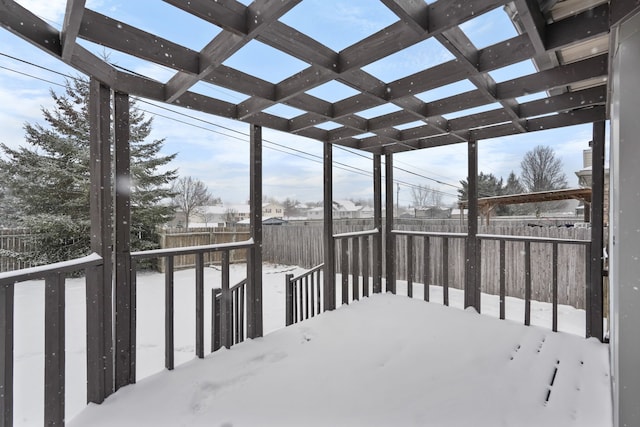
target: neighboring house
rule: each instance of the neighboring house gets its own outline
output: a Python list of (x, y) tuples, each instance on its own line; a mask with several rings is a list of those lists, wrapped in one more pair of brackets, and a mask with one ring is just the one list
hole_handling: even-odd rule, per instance
[[(334, 219), (348, 219), (371, 218), (374, 216), (373, 208), (357, 205), (351, 201), (347, 200), (341, 200), (339, 201), (333, 201), (333, 213)], [(316, 219), (317, 220), (323, 219), (324, 215), (324, 208), (320, 207), (316, 208), (310, 209), (307, 212), (308, 219), (312, 220)]]
[(263, 218), (269, 217), (278, 218), (284, 218), (284, 206), (277, 203), (263, 203), (262, 208), (262, 214)]

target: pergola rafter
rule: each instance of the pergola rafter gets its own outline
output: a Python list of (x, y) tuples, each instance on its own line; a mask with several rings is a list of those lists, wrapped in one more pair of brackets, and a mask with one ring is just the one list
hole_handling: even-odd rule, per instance
[[(218, 27), (220, 31), (202, 50), (196, 51), (85, 7), (85, 1), (68, 1), (63, 28), (60, 32), (13, 1), (2, 1), (3, 26), (83, 72), (94, 76), (115, 89), (131, 94), (344, 146), (381, 154), (444, 145), (482, 137), (502, 136), (600, 120), (605, 99), (595, 95), (590, 86), (606, 86), (608, 59), (607, 52), (585, 53), (583, 59), (570, 64), (557, 64), (557, 52), (609, 33), (611, 5), (604, 3), (556, 21), (549, 19), (535, 0), (518, 0), (512, 4), (503, 0), (478, 0), (462, 2), (438, 1), (430, 4), (417, 0), (385, 0), (381, 2), (400, 19), (339, 53), (279, 20), (301, 1), (256, 1), (247, 7), (234, 0), (213, 2), (165, 0), (168, 4)], [(430, 38), (434, 39), (451, 53), (454, 59), (390, 82), (384, 82), (361, 68)], [(225, 65), (224, 63), (251, 41), (262, 43), (310, 65), (276, 84)], [(478, 49), (458, 25), (504, 5), (514, 13), (521, 35)], [(79, 43), (82, 39), (175, 70), (175, 74), (165, 83), (118, 69), (90, 52)], [(533, 58), (540, 72), (497, 83), (489, 72)], [(308, 92), (332, 80), (358, 91), (357, 95), (335, 102), (328, 102)], [(428, 102), (419, 99), (421, 93), (466, 79), (476, 86), (475, 90)], [(247, 95), (247, 99), (235, 104), (189, 90), (200, 81)], [(517, 98), (533, 93), (546, 91), (557, 96), (581, 81), (589, 85), (568, 98), (549, 97), (544, 106), (536, 101), (520, 103)], [(298, 117), (286, 118), (264, 111), (280, 103), (303, 111)], [(393, 104), (399, 111), (365, 119), (358, 113), (386, 104)], [(464, 110), (494, 104), (501, 108), (448, 120), (444, 116)], [(341, 126), (331, 130), (317, 127), (328, 121)], [(414, 122), (423, 123), (407, 129), (403, 126)], [(369, 132), (374, 136), (359, 137)]]

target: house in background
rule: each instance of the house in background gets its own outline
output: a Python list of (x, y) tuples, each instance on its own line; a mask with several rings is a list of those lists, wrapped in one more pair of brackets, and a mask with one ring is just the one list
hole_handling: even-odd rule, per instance
[[(367, 206), (357, 205), (353, 202), (349, 200), (333, 200), (333, 215), (334, 219), (350, 219), (373, 218), (373, 208)], [(317, 208), (314, 208), (307, 211), (307, 218), (311, 220), (315, 219), (319, 220), (324, 218), (324, 214), (322, 206)]]
[(273, 202), (269, 202), (267, 203), (263, 203), (262, 208), (262, 213), (263, 217), (282, 218), (284, 217), (284, 208), (281, 204)]

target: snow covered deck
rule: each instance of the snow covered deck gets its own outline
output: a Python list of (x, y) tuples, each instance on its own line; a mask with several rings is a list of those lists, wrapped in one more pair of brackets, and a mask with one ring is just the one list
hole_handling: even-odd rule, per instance
[(265, 336), (181, 365), (172, 372), (163, 371), (124, 388), (108, 398), (102, 405), (91, 405), (69, 422), (69, 426), (199, 426), (404, 426), (408, 425), (461, 426), (610, 426), (612, 413), (607, 345), (573, 335), (498, 319), (407, 298), (385, 294), (371, 297)]

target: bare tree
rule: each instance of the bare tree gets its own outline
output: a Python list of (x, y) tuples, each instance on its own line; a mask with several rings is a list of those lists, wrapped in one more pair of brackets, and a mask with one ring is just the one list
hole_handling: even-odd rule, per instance
[(179, 210), (184, 214), (185, 220), (185, 228), (189, 227), (189, 220), (192, 215), (196, 213), (202, 212), (204, 207), (214, 203), (216, 200), (203, 182), (190, 176), (178, 178), (172, 185), (172, 191), (175, 195), (173, 201)]
[(532, 150), (526, 153), (521, 163), (521, 174), (520, 181), (527, 191), (531, 192), (560, 189), (567, 187), (567, 178), (563, 171), (563, 166), (561, 160), (555, 157), (555, 152), (551, 147), (538, 145)]
[(225, 211), (223, 219), (225, 223), (225, 226), (231, 225), (235, 225), (238, 221), (238, 211), (232, 208), (229, 208)]
[(417, 208), (420, 207), (440, 207), (442, 204), (442, 194), (438, 191), (434, 189), (427, 185), (422, 185), (420, 184), (411, 188), (411, 193), (413, 206)]
[(423, 207), (427, 206), (431, 189), (426, 185), (420, 184), (411, 188), (411, 192), (412, 202), (413, 206), (417, 208), (419, 207)]
[[(520, 181), (523, 187), (529, 192), (536, 192), (561, 189), (567, 187), (567, 178), (563, 171), (563, 166), (561, 160), (555, 157), (555, 152), (551, 147), (538, 145), (532, 150), (526, 153), (521, 163), (521, 172)], [(536, 213), (543, 208), (553, 210), (561, 208), (565, 202), (548, 202), (543, 204), (535, 204)]]

